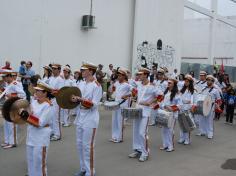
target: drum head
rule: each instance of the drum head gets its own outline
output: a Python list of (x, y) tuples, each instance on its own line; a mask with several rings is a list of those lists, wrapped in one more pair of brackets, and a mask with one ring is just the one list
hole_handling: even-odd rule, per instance
[(104, 104), (104, 106), (112, 106), (110, 107), (115, 106), (119, 105), (119, 102), (115, 101), (105, 101)]
[(206, 99), (203, 101), (203, 114), (204, 116), (208, 116), (209, 115), (211, 111), (213, 101), (212, 103), (212, 99), (210, 95), (208, 95), (204, 98)]

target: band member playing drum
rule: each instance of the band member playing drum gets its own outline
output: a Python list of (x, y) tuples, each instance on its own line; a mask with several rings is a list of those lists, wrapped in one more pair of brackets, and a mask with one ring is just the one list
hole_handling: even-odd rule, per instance
[(169, 79), (168, 82), (168, 86), (164, 93), (164, 99), (162, 103), (161, 104), (161, 108), (167, 111), (173, 112), (173, 123), (174, 125), (170, 128), (166, 127), (162, 127), (161, 134), (162, 132), (162, 138), (163, 144), (161, 148), (160, 146), (160, 150), (166, 150), (166, 152), (170, 152), (174, 151), (174, 129), (175, 121), (178, 117), (179, 106), (181, 105), (181, 101), (178, 93), (177, 80), (175, 79)]
[[(180, 91), (180, 97), (182, 101), (181, 110), (181, 111), (190, 111), (194, 105), (194, 100), (196, 97), (196, 93), (194, 89), (193, 80), (192, 76), (190, 75), (186, 75), (185, 78), (184, 86), (183, 87)], [(178, 143), (186, 145), (190, 144), (190, 132), (183, 132), (182, 128), (181, 130), (180, 128), (180, 138), (178, 142)], [(191, 112), (187, 112), (189, 113)]]
[(112, 139), (110, 139), (111, 142), (118, 143), (123, 141), (123, 133), (124, 123), (124, 119), (121, 114), (121, 108), (127, 107), (129, 106), (129, 102), (128, 100), (131, 94), (131, 87), (127, 81), (127, 74), (126, 70), (119, 68), (118, 71), (118, 81), (114, 83), (113, 88), (114, 86), (115, 96), (115, 101), (120, 103), (120, 108), (116, 110), (113, 111), (112, 116)]
[[(195, 88), (197, 92), (197, 94), (201, 93), (202, 89), (203, 89), (207, 86), (206, 79), (207, 73), (204, 71), (200, 71), (199, 77), (201, 78), (195, 83)], [(200, 121), (201, 118), (205, 118), (203, 116), (198, 114), (194, 114), (194, 119), (197, 125), (198, 129), (198, 131), (196, 135), (199, 136), (201, 136), (203, 129), (200, 128), (200, 126), (203, 127), (201, 126), (203, 125), (199, 125)]]
[(47, 155), (50, 142), (50, 138), (51, 128), (49, 127), (52, 121), (53, 111), (52, 105), (48, 97), (50, 96), (49, 93), (52, 89), (46, 84), (42, 82), (39, 82), (36, 87), (33, 88), (36, 90), (35, 97), (37, 98), (31, 102), (30, 108), (30, 112), (24, 109), (20, 109), (19, 112), (20, 117), (29, 124), (27, 128), (27, 133), (26, 144), (27, 154), (28, 176), (47, 176)]
[(134, 152), (129, 155), (130, 158), (135, 158), (139, 157), (139, 162), (143, 162), (147, 160), (149, 155), (148, 136), (148, 124), (149, 118), (151, 114), (151, 106), (153, 102), (157, 99), (158, 95), (159, 95), (163, 94), (157, 90), (154, 85), (150, 83), (148, 79), (150, 72), (151, 71), (145, 68), (141, 68), (138, 73), (141, 82), (138, 84), (137, 91), (138, 96), (137, 97), (137, 108), (142, 108), (142, 116), (143, 117), (134, 119), (133, 124), (133, 148)]
[(80, 102), (80, 108), (78, 108), (76, 120), (75, 119), (76, 128), (77, 148), (79, 153), (80, 165), (80, 172), (75, 175), (78, 176), (94, 176), (95, 174), (94, 161), (95, 157), (94, 155), (95, 137), (99, 122), (99, 118), (98, 105), (102, 97), (102, 88), (101, 86), (94, 77), (97, 67), (96, 65), (89, 63), (84, 63), (81, 68), (82, 75), (85, 81), (80, 84), (79, 88), (82, 94), (82, 97), (72, 96), (72, 102)]
[[(13, 76), (14, 72), (12, 71), (8, 71), (5, 73), (1, 75), (6, 83), (5, 92), (5, 99), (8, 99), (12, 97), (26, 98), (26, 95), (23, 89), (22, 84), (14, 80)], [(4, 124), (4, 142), (1, 146), (5, 149), (10, 149), (8, 148), (16, 147), (17, 143), (17, 125), (11, 122), (5, 121)]]
[(215, 114), (215, 108), (217, 108), (220, 106), (221, 100), (220, 94), (217, 88), (214, 87), (214, 83), (215, 79), (212, 75), (209, 75), (206, 77), (207, 85), (202, 91), (203, 94), (208, 94), (211, 96), (213, 103), (211, 107), (211, 110), (208, 116), (200, 119), (199, 127), (201, 130), (201, 134), (199, 135), (207, 135), (208, 140), (209, 139), (212, 139), (214, 134), (213, 121)]

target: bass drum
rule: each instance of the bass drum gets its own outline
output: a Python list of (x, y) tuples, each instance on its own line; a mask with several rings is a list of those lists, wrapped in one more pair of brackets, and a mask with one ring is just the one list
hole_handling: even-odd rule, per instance
[(196, 111), (195, 110), (194, 114), (198, 114), (203, 116), (206, 117), (209, 115), (212, 109), (213, 101), (212, 102), (212, 98), (208, 93), (207, 95), (203, 94), (199, 94), (197, 98), (197, 104), (196, 102), (197, 106)]

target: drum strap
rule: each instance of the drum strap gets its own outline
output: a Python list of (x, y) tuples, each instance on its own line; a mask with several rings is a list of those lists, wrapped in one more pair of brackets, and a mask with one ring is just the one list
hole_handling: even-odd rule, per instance
[(163, 80), (159, 83), (161, 84), (165, 81)]
[(200, 83), (200, 79), (199, 81), (195, 84), (199, 84)]
[(119, 106), (125, 102), (126, 100), (127, 99), (123, 99), (119, 104)]
[(204, 81), (200, 84), (202, 84), (206, 83), (206, 81)]

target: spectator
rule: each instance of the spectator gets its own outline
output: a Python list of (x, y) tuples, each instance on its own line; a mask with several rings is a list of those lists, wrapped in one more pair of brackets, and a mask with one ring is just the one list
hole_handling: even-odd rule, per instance
[(28, 89), (28, 87), (30, 83), (30, 79), (34, 74), (35, 76), (35, 73), (32, 69), (32, 62), (30, 61), (29, 60), (26, 64), (26, 69), (24, 77), (23, 75), (23, 80), (22, 82), (24, 90), (25, 91), (27, 100), (30, 102), (30, 93)]
[(104, 65), (100, 64), (99, 63), (98, 68), (96, 72), (96, 78), (98, 82), (102, 85), (103, 83), (103, 79), (106, 75), (107, 74), (102, 71), (103, 67), (103, 66)]
[(226, 100), (226, 122), (224, 123), (232, 125), (233, 124), (234, 110), (236, 103), (236, 98), (234, 89), (230, 89), (227, 91)]
[(26, 73), (25, 74), (26, 70), (26, 62), (25, 61), (21, 61), (19, 69), (19, 76), (21, 77), (25, 75)]
[(12, 70), (11, 66), (10, 68), (10, 63), (11, 62), (7, 61), (5, 62), (5, 66), (1, 68), (3, 69)]
[(152, 68), (152, 74), (150, 76), (150, 82), (153, 83), (156, 77), (157, 73), (157, 69), (156, 65), (153, 65)]

